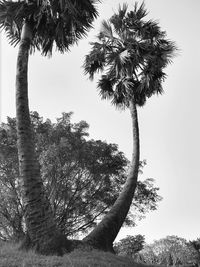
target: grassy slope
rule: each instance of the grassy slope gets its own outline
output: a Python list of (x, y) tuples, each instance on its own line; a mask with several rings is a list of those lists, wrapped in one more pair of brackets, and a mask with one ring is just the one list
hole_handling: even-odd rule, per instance
[(87, 252), (79, 251), (75, 251), (62, 257), (50, 256), (47, 257), (38, 255), (33, 252), (27, 252), (19, 251), (16, 245), (7, 244), (0, 247), (0, 267), (143, 267), (148, 265), (145, 265), (134, 263), (134, 261), (128, 258), (116, 256), (110, 253), (106, 253), (98, 251), (91, 251)]

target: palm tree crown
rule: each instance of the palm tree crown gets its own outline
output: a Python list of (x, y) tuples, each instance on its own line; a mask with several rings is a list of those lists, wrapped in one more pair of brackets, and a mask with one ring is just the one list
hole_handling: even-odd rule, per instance
[(31, 45), (32, 51), (36, 49), (40, 50), (45, 55), (51, 55), (54, 43), (56, 44), (56, 48), (61, 52), (68, 50), (70, 45), (74, 44), (78, 39), (82, 37), (91, 26), (91, 23), (98, 14), (95, 5), (99, 0), (22, 0), (15, 1), (9, 0), (0, 0), (0, 28), (4, 29), (6, 32), (11, 44), (16, 45), (20, 40), (21, 33), (24, 22), (28, 22), (32, 29), (33, 37)]
[(90, 75), (92, 80), (95, 73), (101, 71), (102, 75), (98, 83), (98, 88), (103, 99), (110, 98), (112, 103), (120, 107), (128, 107), (131, 99), (139, 106), (144, 105), (146, 98), (150, 97), (154, 94), (158, 93), (162, 93), (162, 82), (167, 75), (162, 70), (170, 63), (176, 49), (176, 47), (174, 43), (166, 39), (166, 33), (160, 30), (157, 22), (150, 20), (144, 22), (144, 17), (148, 15), (143, 2), (139, 7), (136, 2), (133, 11), (128, 12), (128, 6), (125, 4), (119, 7), (118, 13), (114, 14), (108, 21), (103, 21), (97, 42), (92, 42), (92, 49), (85, 59), (84, 64), (85, 73)]

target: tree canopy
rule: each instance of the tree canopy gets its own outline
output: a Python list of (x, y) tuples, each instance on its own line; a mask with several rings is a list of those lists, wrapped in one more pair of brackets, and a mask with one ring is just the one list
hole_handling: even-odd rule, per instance
[(187, 265), (195, 264), (198, 262), (199, 258), (198, 259), (198, 254), (192, 246), (190, 242), (187, 242), (187, 240), (183, 238), (176, 236), (167, 236), (167, 237), (154, 241), (153, 243), (149, 245), (145, 245), (143, 249), (139, 253), (139, 259), (147, 264), (168, 265), (166, 266)]
[(102, 99), (111, 99), (111, 102), (119, 108), (129, 107), (130, 100), (134, 100), (135, 104), (139, 106), (143, 106), (148, 98), (155, 94), (160, 94), (163, 92), (162, 83), (166, 77), (164, 70), (169, 63), (171, 63), (177, 49), (175, 43), (166, 38), (166, 32), (162, 30), (156, 21), (146, 19), (147, 11), (143, 2), (140, 7), (136, 1), (133, 10), (129, 11), (127, 4), (120, 5), (118, 10), (108, 21), (104, 20), (102, 23), (101, 28), (96, 41), (91, 43), (92, 48), (88, 55), (86, 55), (83, 67), (86, 73), (92, 80), (95, 73), (102, 73), (98, 83), (98, 88)]
[(129, 235), (122, 239), (118, 242), (116, 242), (114, 246), (114, 250), (115, 250), (117, 254), (122, 255), (128, 256), (134, 258), (135, 258), (136, 254), (143, 249), (145, 242), (145, 237), (142, 235), (139, 234), (134, 236)]
[(40, 51), (45, 55), (52, 55), (53, 44), (61, 52), (65, 51), (79, 39), (83, 36), (92, 25), (93, 20), (97, 17), (98, 13), (95, 4), (100, 1), (96, 0), (80, 0), (76, 1), (70, 0), (36, 0), (20, 1), (0, 0), (0, 28), (5, 30), (11, 45), (16, 45), (20, 40), (23, 25), (25, 21), (30, 25), (33, 33), (33, 37), (31, 45), (33, 51), (36, 49)]
[[(99, 219), (106, 214), (116, 199), (126, 178), (126, 174), (129, 163), (122, 152), (118, 151), (117, 145), (108, 143), (98, 140), (89, 139), (88, 129), (89, 125), (84, 121), (76, 123), (71, 122), (72, 113), (63, 113), (54, 124), (48, 119), (44, 121), (36, 111), (31, 114), (31, 119), (34, 130), (35, 144), (41, 167), (41, 172), (46, 192), (54, 212), (58, 225), (67, 236), (72, 237), (79, 233), (83, 233), (89, 229), (95, 226)], [(0, 239), (18, 238), (22, 237), (24, 233), (22, 194), (19, 179), (16, 138), (16, 122), (15, 118), (8, 118), (6, 123), (2, 123), (0, 129), (0, 185), (1, 196), (0, 207)], [(154, 186), (153, 178), (138, 182), (137, 190), (131, 210), (126, 220), (126, 225), (135, 225), (137, 219), (143, 218), (145, 213), (149, 211), (157, 208), (157, 203), (162, 199), (158, 194), (158, 188)], [(142, 161), (140, 169), (141, 173), (146, 161)]]

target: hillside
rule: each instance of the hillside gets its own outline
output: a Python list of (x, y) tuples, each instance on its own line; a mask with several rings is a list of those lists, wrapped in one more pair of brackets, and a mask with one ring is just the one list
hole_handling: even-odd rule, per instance
[(148, 265), (137, 264), (131, 259), (124, 257), (118, 256), (112, 255), (114, 254), (104, 252), (96, 251), (82, 252), (84, 251), (77, 250), (69, 254), (64, 255), (63, 257), (51, 256), (44, 256), (38, 255), (31, 251), (29, 252), (19, 251), (17, 245), (9, 244), (5, 244), (0, 247), (0, 267), (99, 267), (142, 267)]

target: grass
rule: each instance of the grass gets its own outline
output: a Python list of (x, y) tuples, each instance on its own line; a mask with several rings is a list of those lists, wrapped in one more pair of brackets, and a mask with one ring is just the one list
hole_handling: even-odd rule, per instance
[(54, 256), (43, 256), (35, 254), (33, 251), (26, 252), (24, 251), (18, 250), (18, 245), (8, 243), (0, 245), (0, 267), (147, 267), (149, 266), (136, 263), (131, 259), (124, 257), (114, 255), (110, 253), (93, 250), (88, 252), (79, 250), (75, 250), (73, 253), (67, 254), (62, 257)]

